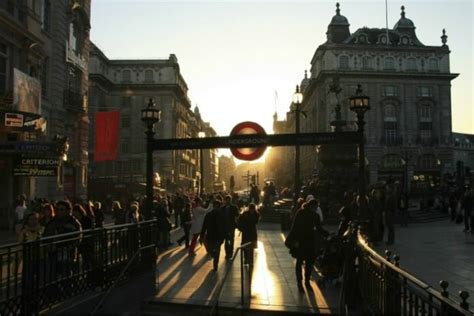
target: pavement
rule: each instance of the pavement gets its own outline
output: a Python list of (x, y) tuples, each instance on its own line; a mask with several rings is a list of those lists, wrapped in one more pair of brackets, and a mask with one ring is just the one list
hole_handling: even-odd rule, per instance
[[(284, 312), (298, 312), (324, 314), (337, 312), (339, 288), (336, 284), (328, 284), (323, 288), (319, 288), (315, 281), (311, 281), (311, 289), (301, 293), (297, 289), (294, 269), (295, 261), (290, 255), (284, 244), (285, 235), (281, 232), (279, 224), (260, 224), (258, 233), (259, 243), (255, 255), (255, 261), (251, 286), (251, 300), (245, 306), (254, 310), (272, 310)], [(225, 253), (222, 247), (218, 271), (214, 272), (212, 268), (212, 258), (207, 255), (204, 247), (198, 245), (195, 256), (189, 257), (185, 248), (176, 246), (161, 254), (158, 259), (159, 279), (158, 277), (159, 291), (154, 299), (155, 303), (175, 303), (206, 306), (211, 306), (215, 301), (217, 289), (224, 275), (228, 272), (228, 277), (224, 284), (218, 305), (233, 307), (239, 306), (241, 297), (241, 278), (239, 256), (233, 263), (225, 258)], [(236, 236), (235, 245), (240, 245), (240, 236)], [(171, 235), (181, 235), (180, 231), (176, 230)]]
[(460, 302), (458, 291), (463, 290), (468, 291), (472, 296), (474, 293), (474, 233), (463, 232), (464, 224), (456, 224), (448, 220), (444, 220), (434, 223), (416, 224), (412, 224), (407, 227), (396, 226), (395, 231), (395, 244), (388, 246), (379, 246), (376, 248), (380, 254), (384, 253), (385, 249), (390, 249), (392, 253), (400, 256), (400, 267), (404, 269), (416, 277), (440, 291), (442, 287), (438, 286), (441, 279), (449, 282), (448, 290), (451, 296)]

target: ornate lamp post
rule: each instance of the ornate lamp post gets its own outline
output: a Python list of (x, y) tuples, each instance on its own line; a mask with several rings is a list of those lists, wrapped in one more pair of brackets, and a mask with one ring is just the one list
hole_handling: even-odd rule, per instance
[(350, 110), (356, 113), (357, 117), (358, 132), (360, 138), (359, 145), (359, 153), (358, 157), (359, 163), (359, 196), (365, 196), (366, 186), (365, 164), (364, 131), (364, 127), (365, 123), (364, 118), (365, 112), (370, 109), (370, 98), (362, 94), (361, 84), (359, 84), (355, 95), (349, 98), (350, 104)]
[[(295, 133), (298, 134), (300, 133), (300, 115), (302, 112), (300, 108), (301, 104), (303, 100), (303, 95), (300, 91), (298, 84), (296, 90), (293, 95), (293, 102), (291, 112), (295, 114)], [(294, 201), (296, 202), (298, 198), (299, 194), (300, 186), (300, 150), (299, 145), (295, 145), (295, 177), (294, 182), (295, 180), (294, 188), (295, 192), (294, 193)]]
[[(201, 197), (203, 193), (204, 183), (204, 169), (203, 154), (203, 150), (204, 149), (200, 148), (200, 185), (199, 194)], [(205, 132), (201, 131), (198, 133), (198, 137), (200, 138), (204, 138), (205, 136)]]
[(141, 120), (146, 124), (147, 128), (145, 133), (147, 137), (147, 148), (146, 171), (146, 209), (145, 218), (149, 219), (151, 215), (151, 211), (153, 198), (153, 149), (152, 147), (155, 133), (154, 130), (154, 124), (160, 121), (161, 114), (160, 110), (156, 108), (152, 98), (150, 98), (147, 107), (141, 110)]

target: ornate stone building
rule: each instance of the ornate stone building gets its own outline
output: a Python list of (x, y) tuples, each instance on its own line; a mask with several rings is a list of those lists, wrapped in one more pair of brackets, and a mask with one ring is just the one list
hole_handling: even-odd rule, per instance
[[(22, 114), (26, 117), (31, 114), (39, 115), (42, 123), (42, 133), (30, 133), (20, 129), (14, 130), (2, 126), (0, 142), (20, 143), (27, 142), (34, 144), (50, 142), (58, 136), (68, 138), (69, 148), (67, 160), (60, 163), (60, 167), (49, 176), (12, 176), (14, 167), (10, 156), (3, 153), (0, 159), (4, 162), (0, 171), (0, 176), (4, 179), (0, 190), (1, 210), (12, 206), (12, 201), (17, 194), (26, 194), (28, 198), (43, 197), (54, 199), (62, 199), (66, 197), (72, 200), (86, 197), (87, 185), (87, 131), (88, 127), (87, 108), (88, 70), (90, 15), (90, 0), (80, 0), (54, 1), (50, 0), (36, 1), (19, 0), (15, 1), (0, 1), (0, 106), (3, 111), (23, 111), (30, 114)], [(19, 78), (39, 88), (30, 91), (27, 96), (39, 99), (31, 109), (19, 108), (18, 103), (21, 98), (15, 90), (18, 82), (15, 78)], [(16, 155), (34, 155), (39, 153), (17, 150)]]
[[(92, 45), (90, 60), (90, 91), (89, 95), (91, 128), (90, 140), (90, 151), (93, 155), (95, 122), (94, 116), (97, 111), (112, 111), (116, 110), (120, 112), (119, 155), (116, 161), (94, 163), (91, 154), (91, 179), (96, 185), (95, 189), (91, 186), (92, 191), (97, 191), (103, 183), (109, 183), (117, 192), (130, 190), (130, 184), (143, 184), (145, 180), (145, 154), (146, 150), (145, 127), (141, 120), (140, 113), (151, 97), (161, 112), (161, 121), (155, 125), (156, 138), (197, 138), (200, 131), (212, 129), (209, 124), (203, 121), (198, 109), (191, 111), (191, 102), (187, 95), (188, 87), (180, 72), (178, 61), (175, 55), (171, 54), (168, 59), (136, 60), (109, 60), (97, 46)], [(199, 150), (183, 150), (181, 151), (154, 151), (155, 184), (170, 191), (181, 189), (185, 191), (196, 189), (199, 184)]]
[[(371, 184), (391, 177), (404, 182), (405, 177), (412, 180), (407, 184), (419, 187), (426, 187), (437, 183), (441, 175), (454, 172), (451, 117), (451, 81), (458, 76), (450, 72), (449, 53), (445, 31), (440, 29), (441, 41), (439, 46), (424, 45), (417, 36), (415, 30), (415, 23), (406, 16), (405, 8), (401, 7), (401, 17), (392, 29), (362, 27), (351, 33), (349, 27), (349, 20), (340, 13), (339, 3), (335, 14), (327, 28), (327, 41), (318, 47), (311, 61), (311, 68), (309, 78), (305, 77), (301, 83), (304, 95), (302, 108), (308, 115), (308, 119), (302, 119), (302, 132), (331, 132), (330, 122), (334, 120), (334, 109), (336, 102), (333, 95), (328, 93), (330, 85), (334, 78), (338, 78), (342, 89), (340, 100), (342, 107), (342, 116), (347, 122), (346, 130), (356, 130), (355, 115), (350, 111), (347, 103), (348, 97), (354, 94), (359, 83), (365, 94), (371, 97), (371, 110), (366, 113), (366, 154)], [(309, 147), (302, 150), (302, 174), (311, 174), (317, 164), (317, 154), (315, 148)], [(286, 127), (290, 131), (294, 130), (292, 120), (287, 120)]]

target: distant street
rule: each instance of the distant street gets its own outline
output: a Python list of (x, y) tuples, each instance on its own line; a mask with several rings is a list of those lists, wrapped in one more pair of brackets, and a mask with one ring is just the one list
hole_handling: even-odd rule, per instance
[(457, 225), (447, 220), (439, 222), (420, 224), (414, 224), (407, 227), (396, 227), (396, 233), (395, 244), (391, 246), (382, 246), (378, 247), (382, 254), (386, 248), (400, 256), (400, 267), (408, 271), (413, 275), (430, 285), (440, 291), (439, 280), (445, 280), (449, 282), (449, 286), (448, 290), (451, 296), (455, 296), (459, 301), (458, 292), (461, 290), (465, 290), (472, 294), (474, 290), (474, 234), (462, 232), (464, 225), (462, 224)]

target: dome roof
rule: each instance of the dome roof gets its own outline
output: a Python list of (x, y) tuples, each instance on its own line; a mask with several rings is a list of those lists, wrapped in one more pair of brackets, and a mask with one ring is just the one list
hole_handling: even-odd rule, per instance
[(408, 20), (405, 16), (405, 8), (403, 5), (401, 8), (402, 12), (401, 13), (401, 17), (399, 21), (395, 24), (394, 29), (406, 28), (410, 28), (414, 29), (415, 27), (414, 23), (409, 19)]
[(341, 15), (340, 14), (340, 10), (339, 8), (340, 4), (338, 3), (336, 3), (336, 7), (337, 7), (336, 11), (336, 15), (332, 18), (330, 25), (341, 25), (348, 26), (349, 24), (347, 18)]

